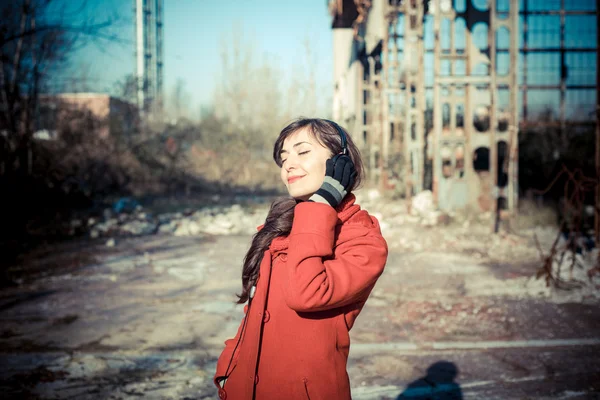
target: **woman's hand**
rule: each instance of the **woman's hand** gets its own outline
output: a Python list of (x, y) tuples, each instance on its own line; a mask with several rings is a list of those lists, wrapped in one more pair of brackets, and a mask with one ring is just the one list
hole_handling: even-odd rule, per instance
[(356, 175), (356, 170), (352, 161), (347, 155), (339, 154), (326, 161), (326, 170), (323, 184), (309, 199), (309, 201), (319, 202), (330, 205), (334, 208), (341, 203), (348, 191), (353, 186)]

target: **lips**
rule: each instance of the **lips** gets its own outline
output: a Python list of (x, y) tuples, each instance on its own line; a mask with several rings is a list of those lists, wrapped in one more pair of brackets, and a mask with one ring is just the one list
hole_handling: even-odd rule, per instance
[(295, 182), (304, 177), (305, 176), (296, 176), (292, 177), (289, 177), (288, 179), (288, 183), (291, 184)]

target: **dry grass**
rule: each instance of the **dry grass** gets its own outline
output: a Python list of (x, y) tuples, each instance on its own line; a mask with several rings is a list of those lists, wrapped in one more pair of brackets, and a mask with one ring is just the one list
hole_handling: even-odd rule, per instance
[(526, 199), (520, 199), (519, 203), (518, 216), (515, 221), (516, 227), (519, 230), (523, 230), (543, 226), (557, 226), (558, 222), (558, 217), (556, 207), (548, 204), (540, 204), (533, 200), (524, 198)]

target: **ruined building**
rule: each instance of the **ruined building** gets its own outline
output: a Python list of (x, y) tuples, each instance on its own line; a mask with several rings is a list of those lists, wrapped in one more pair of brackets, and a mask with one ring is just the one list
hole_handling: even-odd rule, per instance
[(497, 206), (514, 211), (518, 197), (518, 132), (546, 110), (551, 109), (563, 130), (578, 124), (594, 124), (596, 117), (597, 10), (595, 1), (535, 0), (331, 0), (328, 4), (332, 19), (334, 51), (334, 117), (351, 131), (367, 159), (370, 178), (383, 189), (399, 191), (409, 197), (423, 190), (432, 189), (437, 206), (443, 210), (467, 208), (484, 211), (495, 211)]

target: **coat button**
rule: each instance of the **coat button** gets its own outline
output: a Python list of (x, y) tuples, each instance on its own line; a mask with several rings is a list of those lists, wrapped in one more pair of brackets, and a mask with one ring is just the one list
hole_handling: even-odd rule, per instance
[(285, 262), (286, 260), (287, 262), (287, 254), (283, 253), (285, 254), (281, 254), (281, 261)]
[(255, 376), (255, 380), (254, 381), (255, 385), (258, 384), (259, 380), (259, 376), (257, 376), (259, 375)]
[(226, 400), (227, 396), (226, 391), (222, 388), (218, 390), (218, 396), (220, 400)]
[(269, 321), (270, 319), (270, 314), (268, 310), (265, 310), (263, 318), (263, 322), (265, 323)]

